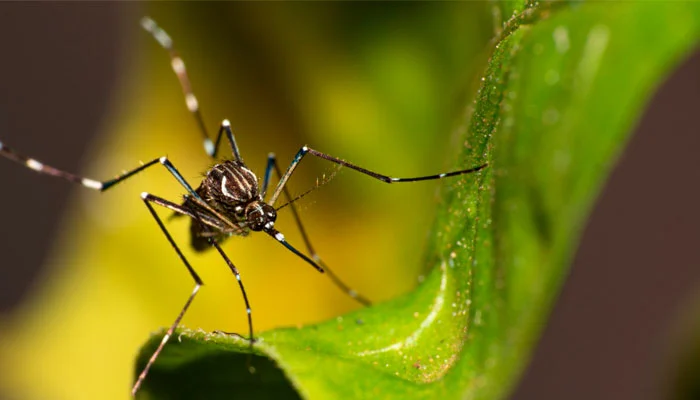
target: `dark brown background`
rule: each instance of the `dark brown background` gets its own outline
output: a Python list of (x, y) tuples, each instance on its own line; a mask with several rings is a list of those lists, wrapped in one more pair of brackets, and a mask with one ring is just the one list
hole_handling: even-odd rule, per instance
[[(699, 163), (700, 140), (697, 118), (700, 108), (700, 53), (696, 53), (675, 72), (655, 95), (596, 206), (587, 227), (571, 273), (527, 372), (513, 395), (513, 399), (660, 399), (669, 397), (665, 385), (673, 365), (671, 336), (678, 326), (684, 307), (693, 302), (700, 279), (700, 218)], [(120, 50), (124, 17), (134, 21), (141, 16), (137, 6), (110, 4), (30, 6), (4, 3), (0, 17), (0, 49), (14, 56), (0, 61), (0, 139), (20, 149), (31, 149), (32, 155), (72, 171), (80, 171), (92, 132), (96, 132), (126, 53)], [(9, 313), (23, 299), (42, 263), (72, 187), (58, 180), (37, 180), (34, 172), (0, 161), (0, 185), (4, 206), (0, 228), (0, 312)], [(55, 68), (55, 77), (30, 71), (47, 62)], [(12, 210), (32, 208), (32, 218)], [(62, 27), (61, 37), (44, 35), (46, 31), (57, 32)]]

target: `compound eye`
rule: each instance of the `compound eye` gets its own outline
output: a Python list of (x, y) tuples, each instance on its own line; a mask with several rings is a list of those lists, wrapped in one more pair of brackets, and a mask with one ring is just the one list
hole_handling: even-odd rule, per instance
[(274, 222), (276, 219), (276, 210), (271, 206), (267, 204), (263, 204), (263, 211), (267, 220)]
[(248, 211), (246, 217), (247, 223), (250, 228), (254, 231), (259, 231), (263, 229), (265, 223), (265, 219), (262, 211), (258, 207)]
[(253, 221), (250, 221), (249, 224), (250, 229), (254, 231), (261, 231), (263, 228), (261, 221), (257, 220)]

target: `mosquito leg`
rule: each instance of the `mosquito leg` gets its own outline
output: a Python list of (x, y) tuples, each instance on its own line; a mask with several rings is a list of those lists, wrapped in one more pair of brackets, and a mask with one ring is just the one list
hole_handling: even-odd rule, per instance
[(151, 34), (160, 45), (168, 52), (171, 62), (171, 66), (177, 77), (183, 92), (187, 108), (194, 116), (203, 137), (203, 142), (204, 148), (207, 154), (213, 157), (216, 151), (213, 143), (210, 138), (200, 110), (198, 101), (193, 92), (184, 62), (174, 48), (172, 40), (168, 34), (161, 28), (150, 17), (144, 17), (141, 21), (142, 27)]
[[(181, 251), (151, 204), (152, 203), (165, 207), (176, 212), (184, 214), (194, 218), (203, 223), (206, 223), (200, 215), (186, 208), (156, 196), (144, 192), (141, 196), (145, 204), (154, 218), (169, 242), (184, 264), (195, 282), (195, 287), (184, 306), (171, 326), (169, 327), (159, 345), (140, 374), (132, 389), (132, 395), (135, 395), (165, 345), (181, 321), (193, 300), (203, 283), (203, 282)], [(254, 336), (251, 307), (239, 272), (215, 240), (211, 237), (209, 241), (218, 251), (234, 274), (239, 285), (246, 307), (249, 329), (249, 339), (252, 347), (254, 340)]]
[[(203, 213), (204, 212), (198, 212), (186, 206), (177, 204), (156, 196), (148, 195), (148, 200), (153, 203), (168, 209), (174, 211), (175, 215), (185, 215), (200, 222), (204, 225), (210, 226), (223, 233), (227, 233), (230, 232), (230, 228), (224, 224), (218, 219)], [(233, 231), (235, 234), (237, 231)]]
[[(266, 197), (267, 191), (269, 186), (271, 174), (273, 169), (277, 169), (276, 156), (274, 153), (269, 153), (262, 186), (260, 192), (263, 199)], [(286, 194), (289, 191), (285, 190)], [(278, 173), (278, 177), (280, 176)]]
[[(115, 185), (148, 168), (159, 163), (165, 167), (171, 174), (187, 191), (198, 204), (209, 212), (220, 221), (229, 222), (225, 216), (213, 209), (197, 194), (167, 157), (160, 157), (122, 174), (113, 179), (104, 181), (100, 181), (66, 172), (44, 164), (37, 160), (27, 157), (16, 152), (12, 149), (0, 143), (0, 155), (26, 166), (31, 169), (40, 173), (61, 178), (76, 183), (93, 190), (106, 191)], [(204, 222), (206, 225), (207, 217)]]
[(132, 388), (132, 396), (134, 396), (142, 384), (150, 369), (174, 331), (180, 323), (186, 312), (203, 283), (199, 276), (190, 264), (177, 245), (155, 210), (150, 203), (154, 198), (147, 193), (142, 193), (142, 199), (169, 242), (185, 266), (195, 282), (195, 286), (182, 309), (171, 326), (169, 327), (159, 345), (152, 355), (144, 368), (138, 377)]
[[(245, 303), (246, 309), (249, 328), (249, 339), (251, 348), (255, 341), (254, 334), (252, 318), (252, 311), (247, 294), (242, 281), (240, 274), (238, 270), (225, 253), (218, 243), (214, 238), (209, 238), (209, 241), (212, 246), (215, 247), (221, 256), (225, 261), (231, 270), (235, 277), (237, 281)], [(237, 335), (242, 338), (244, 338), (240, 335)]]
[(102, 190), (104, 185), (103, 183), (95, 180), (83, 177), (54, 168), (39, 161), (21, 154), (0, 142), (0, 155), (25, 166), (39, 173), (64, 179), (74, 183), (77, 183), (94, 190)]
[(190, 194), (199, 199), (199, 197), (192, 187), (188, 184), (180, 173), (172, 163), (165, 156), (153, 160), (139, 167), (125, 173), (113, 179), (101, 183), (102, 187), (100, 189), (101, 191), (105, 191), (115, 185), (138, 173), (147, 168), (158, 163), (164, 166), (175, 178)]
[[(308, 252), (313, 260), (327, 272), (329, 277), (338, 288), (349, 296), (365, 306), (370, 306), (371, 302), (365, 297), (361, 295), (355, 290), (346, 285), (325, 263), (315, 251), (304, 227), (295, 204), (292, 200), (292, 198), (287, 186), (285, 185), (283, 189), (284, 195), (286, 196), (298, 229), (306, 246)], [(281, 180), (282, 174), (273, 152), (268, 155), (267, 166), (263, 183), (263, 197), (269, 183), (269, 177), (273, 169)]]
[(374, 172), (338, 158), (315, 150), (304, 145), (297, 153), (285, 173), (280, 180), (273, 194), (268, 203), (273, 206), (281, 193), (288, 180), (300, 162), (307, 153), (354, 170), (384, 182), (388, 183), (409, 182), (438, 179), (459, 175), (475, 172), (484, 168), (489, 164), (484, 164), (479, 166), (463, 170), (455, 171), (433, 175), (417, 177), (403, 178), (397, 178), (391, 177)]
[(83, 186), (90, 189), (104, 191), (154, 165), (159, 164), (163, 165), (189, 193), (191, 195), (198, 199), (199, 197), (194, 190), (185, 180), (173, 164), (169, 161), (167, 157), (160, 157), (143, 164), (112, 179), (104, 181), (100, 181), (77, 175), (58, 169), (34, 159), (21, 154), (0, 142), (0, 155), (16, 162), (22, 164), (31, 169), (42, 174), (57, 177)]
[(219, 148), (220, 143), (223, 133), (225, 133), (231, 146), (233, 156), (236, 161), (243, 162), (239, 149), (232, 131), (228, 119), (224, 119), (222, 122), (218, 132), (216, 140), (211, 152), (207, 148), (207, 152), (212, 158), (216, 158)]

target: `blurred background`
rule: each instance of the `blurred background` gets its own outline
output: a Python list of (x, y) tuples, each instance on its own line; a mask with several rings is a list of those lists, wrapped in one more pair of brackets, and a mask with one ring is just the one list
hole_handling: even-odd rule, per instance
[[(397, 177), (443, 172), (450, 164), (454, 125), (476, 88), (494, 30), (489, 3), (440, 3), (148, 4), (0, 4), (0, 77), (0, 141), (47, 163), (101, 180), (166, 154), (194, 186), (211, 163), (202, 151), (200, 134), (186, 106), (166, 54), (137, 22), (148, 14), (169, 32), (186, 64), (211, 135), (224, 117), (230, 119), (245, 161), (254, 172), (263, 173), (267, 152), (275, 152), (283, 166), (303, 144)], [(138, 197), (143, 190), (177, 201), (184, 191), (165, 170), (153, 169), (102, 195), (0, 160), (0, 256), (0, 398), (23, 399), (126, 398), (131, 381), (134, 355), (149, 334), (171, 323), (192, 288), (192, 281)], [(531, 364), (513, 399), (569, 398), (650, 399), (667, 398), (679, 342), (693, 299), (700, 277), (697, 266), (700, 217), (696, 149), (700, 148), (694, 104), (700, 103), (700, 56), (696, 54), (656, 94), (590, 219), (573, 270)], [(300, 201), (301, 215), (319, 253), (348, 283), (373, 300), (381, 301), (413, 289), (421, 272), (425, 236), (438, 200), (435, 182), (391, 187), (342, 169), (334, 181)], [(256, 330), (320, 321), (359, 307), (322, 276), (265, 236), (253, 235), (229, 240), (224, 247), (240, 270), (252, 303)], [(185, 252), (206, 283), (183, 323), (191, 328), (245, 332), (245, 311), (235, 280), (217, 255)], [(293, 193), (302, 193), (334, 167), (311, 158), (303, 163), (289, 185)], [(290, 215), (282, 211), (278, 226), (292, 243), (302, 245)], [(183, 219), (168, 224), (175, 239), (187, 249), (188, 222)]]

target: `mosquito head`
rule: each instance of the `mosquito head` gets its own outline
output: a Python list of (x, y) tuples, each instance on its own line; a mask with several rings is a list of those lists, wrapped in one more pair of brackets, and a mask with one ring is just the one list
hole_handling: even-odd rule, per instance
[(246, 219), (249, 228), (254, 231), (261, 231), (265, 229), (271, 229), (274, 225), (277, 216), (276, 211), (273, 207), (261, 201), (255, 201), (248, 204), (245, 209)]

